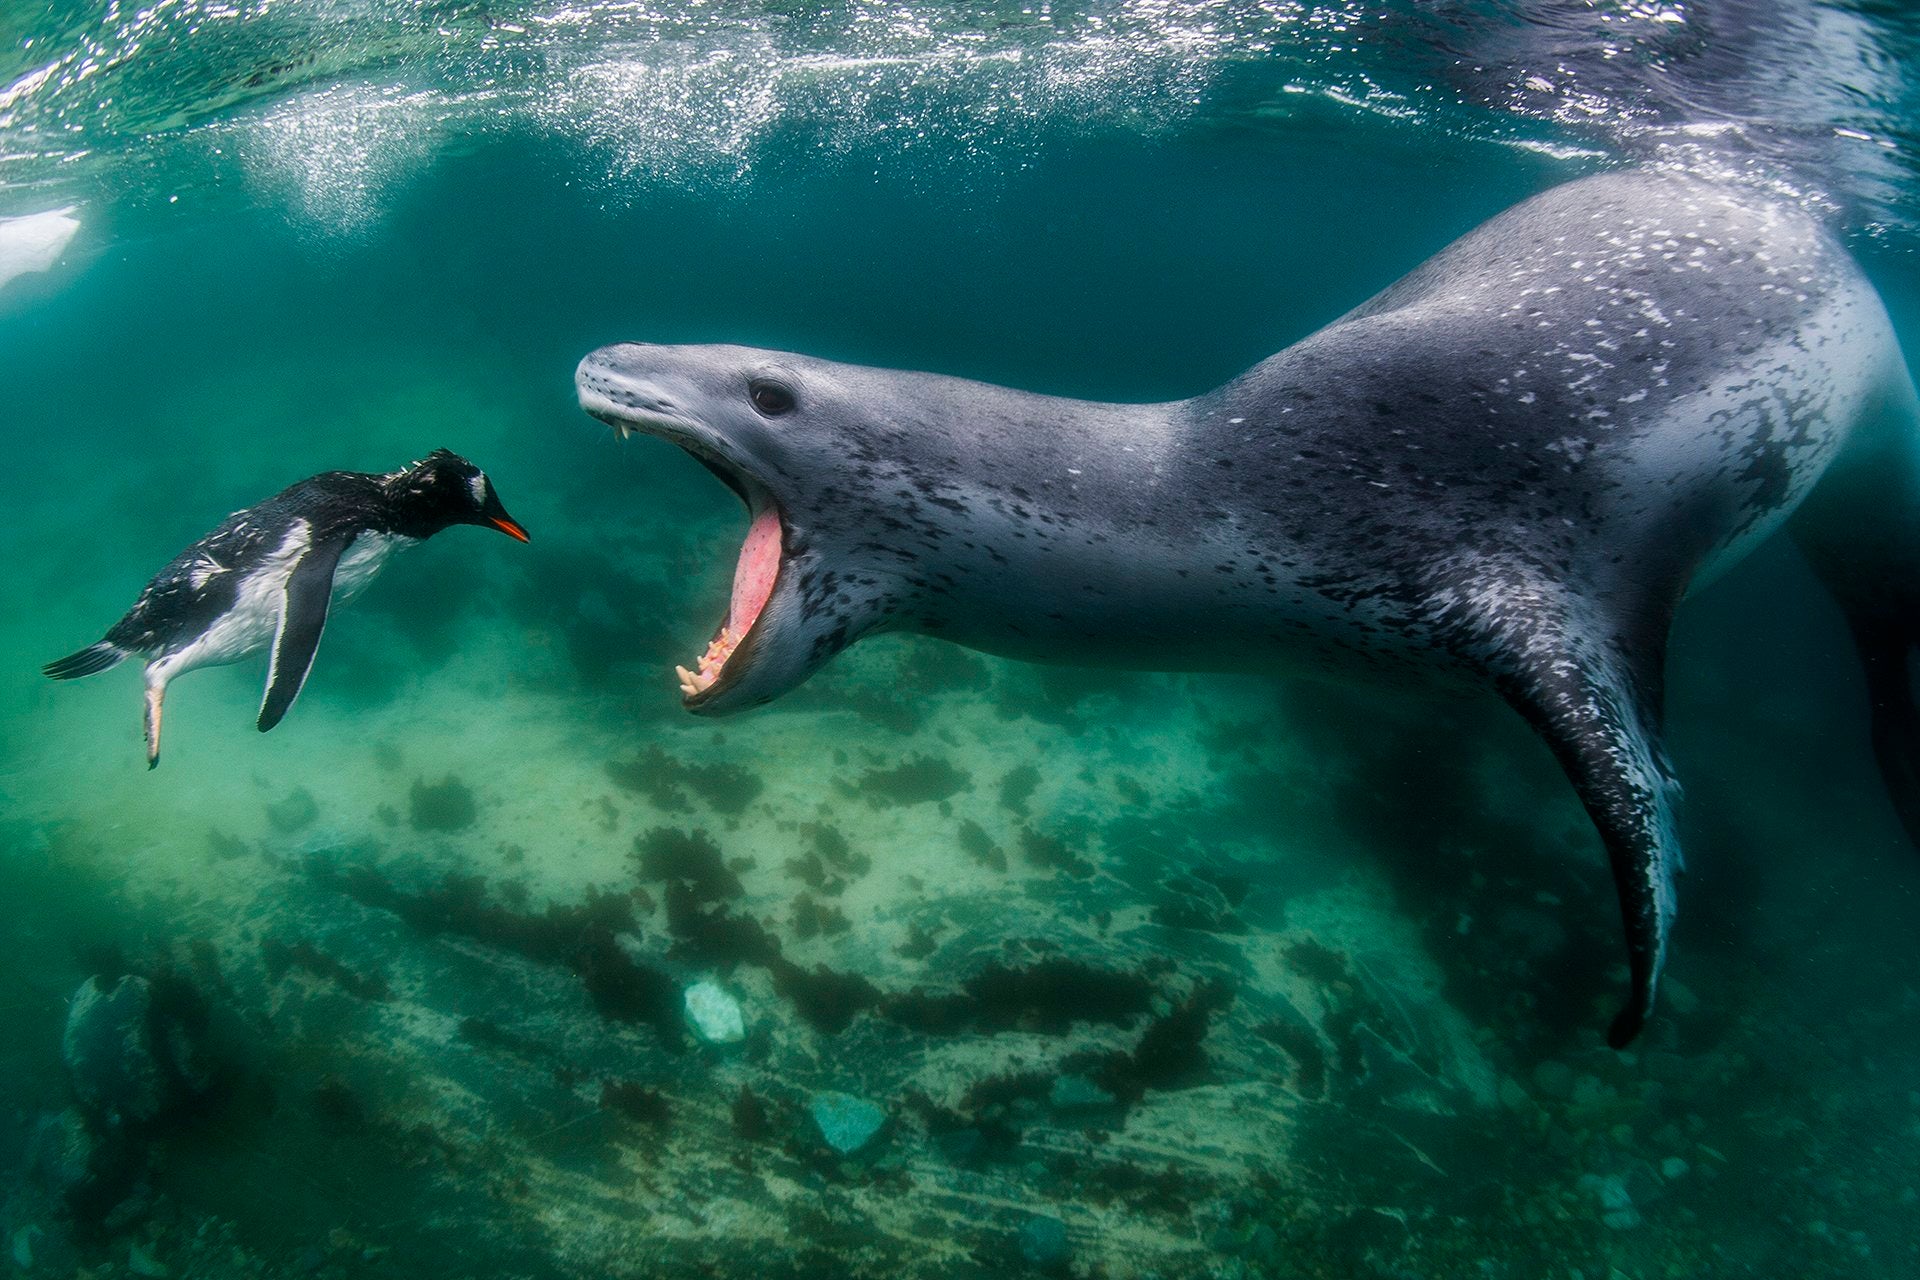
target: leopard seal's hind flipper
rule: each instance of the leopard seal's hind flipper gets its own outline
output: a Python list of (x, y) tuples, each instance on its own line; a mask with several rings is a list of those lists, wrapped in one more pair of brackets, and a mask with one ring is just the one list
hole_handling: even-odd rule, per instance
[(1618, 895), (1628, 951), (1629, 994), (1608, 1030), (1608, 1043), (1620, 1049), (1637, 1037), (1654, 1004), (1676, 906), (1675, 879), (1683, 864), (1672, 811), (1678, 792), (1663, 743), (1664, 659), (1676, 593), (1656, 582), (1642, 582), (1624, 601), (1584, 599), (1535, 569), (1483, 566), (1452, 585), (1437, 588), (1434, 598), (1447, 602), (1454, 642), (1551, 749), (1603, 840)]

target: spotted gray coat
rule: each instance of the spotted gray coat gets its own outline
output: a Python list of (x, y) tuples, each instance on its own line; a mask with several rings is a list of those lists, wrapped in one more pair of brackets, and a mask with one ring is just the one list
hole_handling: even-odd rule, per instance
[(1902, 813), (1920, 830), (1920, 721), (1904, 682), (1920, 574), (1920, 469), (1913, 388), (1880, 299), (1847, 255), (1812, 217), (1747, 190), (1664, 172), (1594, 176), (1547, 192), (1490, 221), (1354, 311), (1207, 394), (1160, 405), (1114, 405), (1054, 398), (941, 376), (857, 367), (741, 347), (608, 346), (586, 358), (576, 378), (583, 407), (618, 427), (664, 436), (701, 458), (758, 512), (773, 504), (782, 516), (783, 560), (771, 600), (713, 686), (688, 698), (689, 708), (714, 714), (771, 701), (865, 633), (903, 627), (1020, 658), (1175, 669), (1270, 669), (1304, 663), (1368, 677), (1463, 682), (1496, 690), (1538, 730), (1573, 780), (1611, 855), (1628, 936), (1632, 992), (1609, 1037), (1620, 1046), (1636, 1035), (1653, 1003), (1674, 908), (1673, 785), (1661, 746), (1661, 674), (1669, 625), (1679, 601), (1796, 514), (1794, 530), (1853, 622), (1874, 695), (1876, 747)]

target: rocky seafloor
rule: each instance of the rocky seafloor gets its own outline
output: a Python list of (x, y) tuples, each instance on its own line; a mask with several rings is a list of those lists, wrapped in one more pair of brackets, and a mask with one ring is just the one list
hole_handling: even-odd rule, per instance
[(1918, 881), (1851, 742), (1812, 763), (1779, 750), (1833, 689), (1755, 701), (1711, 659), (1741, 600), (1682, 635), (1676, 709), (1695, 869), (1663, 1011), (1629, 1054), (1600, 1042), (1623, 976), (1613, 894), (1593, 835), (1546, 754), (1499, 708), (1225, 678), (1128, 675), (999, 663), (928, 641), (876, 640), (770, 712), (717, 726), (682, 716), (649, 654), (605, 600), (662, 590), (572, 547), (460, 609), (419, 590), (378, 592), (333, 630), (307, 702), (269, 739), (249, 731), (252, 672), (206, 673), (172, 705), (174, 750), (156, 775), (139, 770), (127, 682), (40, 695), (39, 723), (69, 750), (11, 764), (1, 836), (0, 1269), (36, 1276), (1361, 1276), (1618, 1277), (1912, 1274), (1920, 1103), (1914, 946), (1896, 943)]

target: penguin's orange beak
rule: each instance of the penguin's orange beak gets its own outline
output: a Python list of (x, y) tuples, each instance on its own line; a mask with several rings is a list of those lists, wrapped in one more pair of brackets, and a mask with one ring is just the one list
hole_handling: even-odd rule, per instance
[(503, 516), (489, 518), (489, 523), (498, 530), (519, 541), (525, 543), (529, 542), (530, 538), (524, 528), (511, 518)]

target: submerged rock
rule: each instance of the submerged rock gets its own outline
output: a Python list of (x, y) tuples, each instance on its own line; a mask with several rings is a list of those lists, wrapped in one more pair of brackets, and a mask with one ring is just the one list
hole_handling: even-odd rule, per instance
[(1641, 1217), (1634, 1205), (1623, 1177), (1586, 1174), (1579, 1179), (1579, 1187), (1593, 1197), (1601, 1211), (1601, 1221), (1612, 1230), (1627, 1230), (1640, 1225)]
[(168, 984), (164, 999), (157, 998), (154, 984), (135, 974), (104, 984), (98, 977), (87, 979), (70, 1002), (61, 1053), (78, 1103), (93, 1120), (109, 1128), (145, 1124), (208, 1091), (214, 1081), (204, 1042), (204, 1010), (193, 1007), (198, 998), (178, 984)]
[(934, 1136), (934, 1145), (951, 1164), (963, 1164), (976, 1158), (985, 1146), (985, 1137), (978, 1128), (968, 1127), (939, 1133)]
[(284, 798), (268, 805), (266, 811), (269, 822), (275, 830), (285, 833), (292, 833), (311, 825), (319, 815), (319, 807), (311, 793), (304, 788), (297, 788)]
[(1698, 1011), (1700, 1004), (1699, 996), (1679, 980), (1669, 978), (1662, 982), (1662, 995), (1669, 1008), (1676, 1014), (1682, 1017), (1689, 1017)]
[(79, 1110), (71, 1107), (41, 1119), (29, 1143), (28, 1164), (35, 1178), (45, 1189), (62, 1198), (85, 1184), (90, 1176), (99, 1144)]
[(1117, 1097), (1087, 1077), (1075, 1073), (1055, 1078), (1050, 1089), (1048, 1101), (1055, 1109), (1064, 1111), (1098, 1109), (1117, 1105)]
[(30, 1222), (15, 1229), (10, 1236), (10, 1254), (14, 1269), (9, 1275), (44, 1277), (66, 1280), (79, 1272), (81, 1257), (70, 1233), (69, 1225), (56, 1214), (48, 1217), (44, 1222)]
[(689, 986), (684, 993), (684, 1008), (689, 1023), (699, 1038), (711, 1044), (732, 1044), (743, 1040), (746, 1034), (742, 1009), (738, 1001), (722, 987), (710, 981), (703, 981)]
[(1064, 1272), (1071, 1259), (1071, 1245), (1065, 1223), (1059, 1218), (1049, 1215), (1031, 1217), (1022, 1227), (1019, 1234), (1019, 1248), (1022, 1259), (1034, 1269), (1049, 1273)]
[(811, 1115), (823, 1138), (834, 1150), (844, 1155), (850, 1155), (866, 1147), (885, 1124), (887, 1117), (885, 1110), (871, 1101), (843, 1093), (827, 1092), (814, 1096), (810, 1108)]
[(167, 1073), (158, 1056), (153, 1034), (153, 1009), (150, 983), (137, 976), (125, 976), (106, 986), (97, 977), (86, 980), (71, 1001), (63, 1039), (63, 1056), (76, 1098), (84, 1110), (107, 1124), (140, 1124), (158, 1117), (169, 1095)]
[(1536, 1065), (1532, 1073), (1534, 1084), (1541, 1093), (1550, 1098), (1565, 1100), (1572, 1096), (1576, 1080), (1574, 1071), (1564, 1063), (1554, 1060), (1546, 1060)]
[(461, 780), (450, 775), (436, 784), (416, 779), (410, 791), (410, 821), (415, 830), (450, 833), (464, 830), (474, 823), (478, 815), (478, 806), (473, 791)]
[(53, 1219), (44, 1226), (36, 1224), (23, 1227), (14, 1233), (12, 1253), (13, 1259), (20, 1272), (33, 1276), (42, 1276), (62, 1280), (80, 1274), (81, 1256), (67, 1224)]
[[(100, 1134), (77, 1107), (70, 1107), (42, 1117), (29, 1140), (25, 1162), (33, 1187), (51, 1203), (88, 1221), (96, 1220), (127, 1195), (138, 1175), (138, 1147), (117, 1129)], [(28, 1242), (43, 1268), (49, 1266), (48, 1257), (64, 1256), (45, 1243)], [(51, 1242), (65, 1246), (65, 1239), (55, 1238)]]
[(130, 1243), (127, 1266), (129, 1271), (138, 1276), (145, 1277), (149, 1280), (163, 1280), (171, 1274), (170, 1269), (151, 1255), (138, 1241)]
[(22, 1271), (31, 1271), (34, 1262), (33, 1245), (34, 1238), (45, 1233), (37, 1226), (24, 1226), (15, 1232), (12, 1239), (12, 1256), (15, 1266)]

